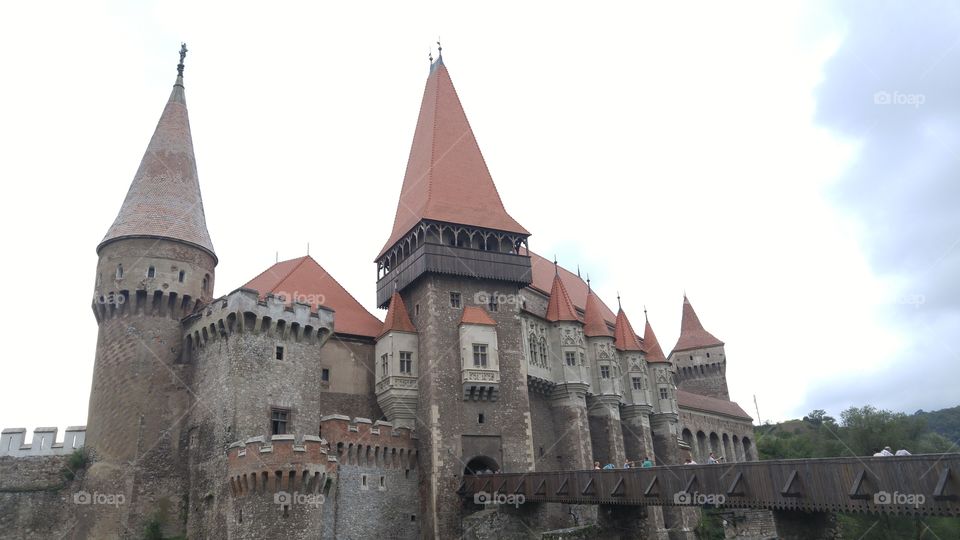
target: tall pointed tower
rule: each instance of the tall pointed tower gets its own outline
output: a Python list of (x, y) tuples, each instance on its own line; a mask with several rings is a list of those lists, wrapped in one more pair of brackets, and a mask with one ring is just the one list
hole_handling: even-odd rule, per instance
[(181, 513), (186, 508), (185, 433), (181, 431), (190, 405), (190, 366), (181, 362), (182, 336), (180, 320), (211, 299), (217, 259), (207, 230), (199, 186), (183, 84), (184, 45), (175, 84), (116, 219), (97, 248), (98, 260), (93, 307), (99, 328), (85, 442), (95, 456), (89, 477), (99, 492), (124, 494), (127, 503), (114, 509), (97, 507), (89, 537), (112, 537), (121, 531), (121, 535), (140, 536), (144, 520), (158, 518), (168, 534), (182, 533)]
[(392, 231), (378, 257), (377, 301), (381, 307), (390, 304), (394, 289), (401, 295), (418, 335), (418, 400), (414, 425), (420, 440), (420, 496), (423, 534), (428, 538), (460, 537), (460, 501), (456, 492), (463, 475), (479, 470), (525, 471), (533, 469), (533, 445), (521, 327), (518, 323), (520, 289), (531, 282), (531, 259), (524, 248), (529, 234), (504, 208), (441, 56), (431, 63)]
[(619, 407), (623, 396), (621, 365), (615, 346), (615, 334), (608, 326), (601, 313), (601, 301), (591, 289), (587, 294), (584, 316), (584, 334), (586, 338), (588, 350), (587, 354), (592, 374), (592, 395), (587, 398), (588, 412), (594, 459), (604, 464), (612, 463), (619, 467), (626, 460)]
[(670, 356), (670, 360), (676, 371), (679, 389), (693, 393), (722, 399), (729, 400), (725, 369), (726, 363), (724, 343), (705, 330), (686, 295), (684, 295), (680, 336)]

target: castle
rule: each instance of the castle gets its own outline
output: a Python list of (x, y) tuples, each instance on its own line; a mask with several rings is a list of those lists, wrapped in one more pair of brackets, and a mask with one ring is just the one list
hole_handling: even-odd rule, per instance
[[(689, 301), (684, 297), (680, 339), (666, 356), (646, 316), (639, 334), (623, 309), (612, 311), (580, 276), (528, 250), (529, 232), (505, 210), (441, 56), (431, 62), (392, 230), (376, 257), (378, 306), (387, 309), (384, 322), (369, 312), (310, 256), (279, 262), (225, 296), (213, 298), (218, 259), (206, 226), (183, 84), (183, 50), (175, 84), (118, 215), (99, 245), (92, 309), (99, 326), (87, 428), (69, 428), (66, 442), (56, 443), (56, 428), (36, 429), (32, 445), (24, 445), (25, 430), (3, 430), (0, 451), (0, 537), (139, 538), (152, 526), (168, 538), (455, 538), (469, 533), (463, 518), (484, 507), (461, 499), (457, 492), (463, 475), (503, 472), (566, 470), (652, 458), (659, 466), (706, 460), (710, 452), (729, 461), (756, 460), (751, 419), (727, 394), (725, 344), (705, 330)], [(597, 508), (545, 504), (522, 510), (523, 518), (545, 531), (597, 520)], [(691, 537), (696, 515), (669, 508), (642, 510), (649, 538)], [(61, 484), (55, 471), (80, 446), (89, 451), (90, 463), (74, 480)]]

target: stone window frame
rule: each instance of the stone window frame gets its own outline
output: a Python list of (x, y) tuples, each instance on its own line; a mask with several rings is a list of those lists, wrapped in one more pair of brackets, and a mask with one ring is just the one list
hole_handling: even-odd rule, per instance
[(280, 361), (284, 360), (285, 348), (282, 344), (278, 343), (275, 346), (275, 359)]
[[(268, 415), (270, 432), (273, 435), (289, 434), (291, 431), (289, 429), (292, 423), (293, 412), (290, 407), (272, 406), (269, 409)], [(274, 425), (275, 421), (283, 422), (283, 433), (278, 433)], [(282, 413), (286, 416), (281, 420), (275, 420), (274, 417), (275, 413)]]
[(638, 376), (633, 376), (632, 379), (632, 386), (634, 390), (642, 390), (642, 378)]
[(389, 373), (389, 353), (382, 354), (380, 359), (381, 373), (381, 378), (387, 378)]
[(462, 302), (462, 294), (458, 291), (449, 291), (449, 301), (451, 309), (458, 309), (462, 308), (463, 303)]
[(564, 351), (565, 366), (566, 365), (574, 368), (577, 364), (577, 351)]
[(599, 367), (600, 373), (600, 379), (611, 379), (611, 370), (609, 365), (605, 364), (601, 364)]
[(413, 355), (412, 351), (399, 351), (399, 370), (401, 375), (412, 375), (413, 371)]
[(668, 388), (664, 386), (660, 386), (659, 389), (659, 397), (661, 400), (665, 400), (669, 399), (669, 390)]
[(488, 344), (484, 343), (472, 343), (473, 359), (473, 366), (476, 368), (487, 368), (489, 364)]

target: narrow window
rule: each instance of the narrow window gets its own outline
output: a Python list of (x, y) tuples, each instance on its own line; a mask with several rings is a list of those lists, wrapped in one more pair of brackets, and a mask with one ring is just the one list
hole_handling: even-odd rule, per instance
[(411, 514), (410, 516), (410, 520), (411, 522), (415, 522), (416, 520), (416, 516), (415, 514)]
[(330, 378), (330, 370), (327, 368), (323, 368), (321, 374), (321, 380), (325, 382), (329, 382)]
[(534, 364), (538, 364), (537, 347), (537, 343), (536, 338), (532, 333), (529, 337), (530, 347), (530, 362)]
[(208, 274), (206, 275), (205, 275), (202, 281), (201, 289), (203, 293), (209, 292), (208, 291), (209, 281), (209, 274)]
[(580, 364), (581, 366), (586, 365), (585, 355), (586, 354), (582, 352), (579, 354), (580, 360)]
[(151, 265), (148, 269), (147, 273), (147, 277), (150, 278), (154, 278), (156, 273), (155, 271), (155, 267)]
[(669, 399), (668, 389), (664, 387), (660, 387), (659, 389), (660, 399), (664, 400)]
[(385, 476), (382, 476), (382, 474), (379, 478), (379, 485), (380, 489), (385, 489)]
[(497, 294), (492, 294), (489, 299), (488, 304), (489, 311), (494, 312), (498, 312), (498, 303)]
[(449, 292), (450, 300), (450, 304), (451, 308), (461, 308), (461, 293), (457, 292)]
[(485, 420), (484, 413), (479, 413), (478, 416), (478, 424), (483, 424)]
[(404, 477), (405, 479), (409, 479), (409, 477), (410, 469), (405, 469), (404, 472)]
[(386, 377), (388, 374), (389, 362), (388, 357), (390, 356), (386, 353), (381, 356), (381, 372), (383, 377)]
[(710, 354), (708, 351), (706, 354), (706, 358), (710, 358)]
[(690, 361), (694, 361), (692, 360), (694, 359), (692, 355), (689, 356)]
[(487, 367), (487, 344), (473, 344), (473, 351), (474, 367)]
[(415, 316), (419, 316), (420, 312), (420, 304), (418, 303), (416, 304), (415, 305)]
[(545, 337), (541, 337), (539, 343), (540, 361), (542, 365), (547, 366), (547, 349)]
[(565, 351), (565, 362), (567, 366), (576, 366), (576, 353), (573, 351)]
[(365, 474), (361, 476), (361, 486), (363, 489), (367, 488), (367, 474), (366, 476)]
[(412, 352), (404, 351), (400, 351), (400, 370), (401, 374), (410, 375), (412, 374)]
[(276, 346), (276, 353), (275, 355), (277, 360), (283, 360), (284, 358), (284, 347), (282, 346)]
[(601, 365), (600, 370), (601, 378), (608, 379), (610, 378), (610, 370), (609, 366), (605, 365)]
[(116, 279), (118, 279), (118, 280), (123, 278), (123, 269), (122, 264), (118, 264), (117, 266), (116, 275)]
[(288, 433), (288, 423), (290, 419), (290, 411), (286, 409), (281, 409), (275, 408), (271, 410), (271, 424), (272, 434), (277, 435), (282, 435)]
[(178, 276), (178, 281), (181, 283), (183, 283), (185, 279), (185, 272), (184, 270), (180, 270)]
[(634, 390), (641, 390), (642, 388), (641, 378), (639, 377), (632, 377), (632, 385)]
[(542, 457), (544, 456), (545, 452), (543, 446), (539, 447), (539, 456)]

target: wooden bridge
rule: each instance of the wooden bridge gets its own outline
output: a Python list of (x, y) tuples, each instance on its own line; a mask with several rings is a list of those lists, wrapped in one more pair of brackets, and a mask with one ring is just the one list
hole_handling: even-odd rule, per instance
[(478, 503), (507, 503), (544, 502), (641, 506), (680, 506), (687, 505), (738, 508), (941, 516), (960, 516), (960, 453), (888, 457), (836, 458), (755, 461), (726, 464), (662, 466), (650, 468), (493, 474), (466, 476), (460, 488), (461, 495)]

